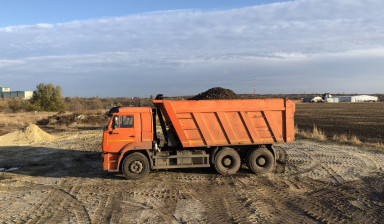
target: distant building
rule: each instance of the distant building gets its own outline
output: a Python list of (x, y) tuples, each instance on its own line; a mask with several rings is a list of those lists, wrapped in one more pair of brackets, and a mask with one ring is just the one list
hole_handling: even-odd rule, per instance
[(331, 103), (346, 102), (378, 102), (379, 100), (377, 96), (364, 95), (348, 96), (332, 96), (331, 94), (327, 93), (326, 93), (321, 96), (323, 97), (318, 96), (310, 97), (303, 98), (303, 102), (327, 102)]
[(0, 95), (2, 99), (12, 99), (16, 98), (27, 99), (25, 100), (31, 99), (33, 95), (33, 91), (10, 91), (10, 88), (8, 87), (0, 87)]
[(325, 101), (321, 98), (323, 97), (317, 96), (313, 97), (307, 97), (303, 98), (303, 102), (322, 102)]
[(376, 102), (378, 101), (378, 97), (376, 96), (365, 95), (347, 96), (332, 96), (329, 94), (323, 94), (323, 97), (324, 101), (329, 102), (335, 103), (340, 102)]
[(8, 87), (0, 87), (0, 92), (10, 92), (10, 88)]

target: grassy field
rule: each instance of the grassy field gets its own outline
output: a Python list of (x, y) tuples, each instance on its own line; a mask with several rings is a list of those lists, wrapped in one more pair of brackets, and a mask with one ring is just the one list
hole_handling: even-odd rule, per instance
[(58, 112), (19, 112), (17, 113), (0, 113), (0, 135), (3, 135), (19, 129), (24, 127), (29, 124), (36, 124), (37, 121), (48, 117), (53, 115), (57, 113)]
[(102, 127), (108, 122), (108, 118), (104, 116), (105, 110), (89, 110), (77, 113), (71, 112), (28, 112), (6, 113), (0, 113), (0, 136), (23, 128), (29, 124), (37, 124), (46, 131), (49, 132), (75, 131), (82, 130), (91, 130)]
[(314, 125), (320, 130), (324, 132), (327, 137), (331, 138), (335, 135), (355, 136), (363, 142), (368, 142), (383, 143), (384, 135), (384, 103), (296, 103), (295, 123), (300, 130), (313, 130)]

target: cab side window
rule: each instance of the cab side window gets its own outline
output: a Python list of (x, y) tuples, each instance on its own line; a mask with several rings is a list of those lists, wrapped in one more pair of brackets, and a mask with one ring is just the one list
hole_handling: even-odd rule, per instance
[(133, 126), (133, 116), (120, 116), (120, 128), (132, 128)]

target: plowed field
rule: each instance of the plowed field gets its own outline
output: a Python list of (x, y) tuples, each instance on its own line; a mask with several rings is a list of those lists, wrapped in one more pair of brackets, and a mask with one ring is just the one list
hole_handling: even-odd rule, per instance
[(367, 142), (376, 142), (383, 143), (384, 135), (384, 103), (300, 103), (296, 104), (295, 123), (300, 129), (311, 130), (314, 124), (315, 125), (331, 137), (336, 134), (356, 135), (361, 140)]
[(100, 151), (101, 131), (85, 131), (76, 133), (64, 133), (50, 142), (0, 147), (0, 164), (2, 168), (20, 167), (20, 169), (9, 172), (0, 172), (0, 219), (2, 223), (381, 223), (384, 218), (384, 154), (360, 150), (358, 147), (313, 142), (308, 140), (298, 140), (291, 144), (281, 144), (276, 147), (279, 156), (276, 173), (265, 175), (257, 175), (250, 173), (244, 166), (236, 176), (221, 176), (211, 169), (172, 170), (152, 172), (146, 179), (137, 181), (126, 180), (120, 175), (106, 173), (101, 170)]

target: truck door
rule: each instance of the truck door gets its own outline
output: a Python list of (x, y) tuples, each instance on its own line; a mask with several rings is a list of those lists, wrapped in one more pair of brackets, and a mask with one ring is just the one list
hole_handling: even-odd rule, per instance
[(108, 147), (110, 152), (118, 152), (126, 145), (130, 143), (137, 142), (140, 138), (140, 129), (139, 114), (119, 114), (113, 116), (112, 121), (107, 133), (108, 137), (107, 141)]

